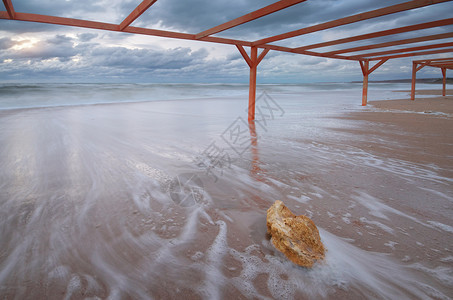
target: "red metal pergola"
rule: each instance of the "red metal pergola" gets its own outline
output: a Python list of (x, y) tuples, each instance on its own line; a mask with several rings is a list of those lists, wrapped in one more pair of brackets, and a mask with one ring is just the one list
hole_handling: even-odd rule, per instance
[(421, 60), (413, 61), (412, 73), (411, 96), (411, 100), (415, 100), (415, 92), (416, 76), (416, 72), (420, 70), (424, 67), (427, 66), (431, 67), (440, 68), (443, 76), (443, 82), (442, 96), (446, 96), (446, 69), (453, 69), (453, 58), (442, 58), (440, 59)]
[[(368, 53), (350, 54), (354, 53), (374, 49), (452, 38), (453, 32), (431, 35), (426, 35), (408, 39), (400, 39), (396, 38), (391, 42), (377, 43), (371, 42), (367, 45), (326, 52), (312, 50), (329, 46), (346, 44), (357, 41), (364, 41), (379, 37), (389, 36), (432, 28), (453, 25), (453, 18), (441, 19), (434, 21), (373, 32), (329, 41), (292, 48), (278, 45), (275, 42), (349, 24), (363, 21), (387, 15), (393, 14), (450, 1), (453, 0), (414, 0), (349, 16), (254, 41), (237, 40), (213, 36), (213, 35), (303, 2), (308, 0), (282, 0), (227, 22), (198, 33), (192, 34), (130, 26), (134, 21), (154, 4), (158, 0), (143, 0), (120, 24), (116, 24), (45, 15), (15, 12), (11, 0), (2, 0), (7, 11), (0, 11), (0, 19), (34, 22), (88, 28), (178, 39), (235, 45), (250, 68), (249, 105), (248, 120), (254, 120), (255, 116), (256, 81), (258, 65), (270, 50), (320, 57), (355, 61), (359, 62), (363, 75), (363, 84), (362, 105), (367, 105), (368, 78), (371, 73), (390, 59), (423, 55), (453, 52), (453, 42), (429, 44), (420, 46)], [(414, 61), (414, 66), (412, 87), (415, 88), (415, 73), (424, 66), (441, 67), (444, 78), (444, 91), (446, 69), (451, 68), (452, 59), (440, 60)], [(243, 47), (250, 47), (250, 56), (246, 51)], [(374, 66), (369, 64), (376, 60)]]

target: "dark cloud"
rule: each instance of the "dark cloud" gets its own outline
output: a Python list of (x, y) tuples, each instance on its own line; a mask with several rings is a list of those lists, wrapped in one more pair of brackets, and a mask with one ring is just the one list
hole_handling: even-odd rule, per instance
[[(245, 24), (218, 34), (220, 36), (249, 40), (259, 39), (347, 16), (405, 2), (405, 0), (388, 0), (384, 1), (368, 0), (317, 0), (304, 2), (273, 14)], [(134, 25), (152, 28), (157, 27), (182, 32), (197, 33), (235, 18), (275, 2), (275, 0), (192, 0), (188, 1), (174, 0), (157, 1), (157, 2), (136, 21)], [(118, 23), (122, 20), (141, 2), (140, 0), (112, 1), (102, 0), (98, 1), (84, 0), (73, 1), (35, 0), (13, 0), (16, 11), (69, 17)], [(409, 25), (433, 20), (449, 11), (453, 11), (453, 4), (448, 2), (397, 14), (397, 19), (394, 14), (369, 20), (345, 26), (338, 28), (343, 31), (357, 31), (361, 28), (364, 33), (370, 29)], [(14, 22), (3, 21), (5, 30), (21, 32), (50, 30), (45, 25)], [(53, 26), (53, 31), (61, 28)]]
[(192, 52), (190, 48), (180, 48), (164, 50), (160, 51), (144, 49), (129, 49), (122, 47), (98, 47), (90, 53), (92, 64), (99, 66), (109, 66), (114, 68), (127, 69), (147, 69), (158, 70), (181, 69), (197, 63), (202, 64), (208, 55), (207, 51), (203, 49), (201, 50)]
[(31, 33), (48, 32), (48, 31), (52, 32), (56, 31), (60, 29), (60, 27), (54, 25), (37, 23), (17, 21), (6, 20), (0, 19), (0, 32), (7, 32), (16, 34), (25, 33)]
[(56, 36), (47, 40), (47, 43), (55, 45), (73, 45), (73, 38), (65, 35), (56, 35)]
[(0, 51), (6, 49), (8, 49), (14, 46), (16, 44), (9, 38), (0, 38)]
[(99, 13), (99, 16), (102, 17), (102, 13), (105, 12), (107, 2), (101, 1), (82, 0), (72, 1), (39, 0), (12, 0), (15, 11), (20, 12), (29, 13), (58, 16), (70, 17), (74, 17), (85, 14), (92, 13)]
[(140, 24), (159, 24), (166, 28), (187, 32), (196, 33), (240, 16), (244, 14), (260, 8), (273, 2), (272, 0), (250, 0), (246, 1), (242, 0), (218, 1), (200, 0), (186, 1), (171, 0), (167, 1), (159, 1), (151, 7), (148, 12), (141, 17), (139, 21)]
[[(125, 11), (126, 7), (124, 3), (129, 3), (132, 9), (141, 2), (136, 0), (124, 1), (119, 0), (115, 1), (101, 0), (91, 1), (93, 0), (72, 0), (66, 1), (42, 0), (12, 0), (13, 5), (16, 12), (29, 13), (56, 16), (105, 22), (112, 23), (118, 23), (131, 11)], [(67, 28), (48, 24), (32, 23), (17, 21), (0, 20), (0, 31), (5, 31), (19, 33), (67, 30)]]
[(98, 34), (86, 33), (80, 33), (82, 34), (77, 34), (78, 39), (82, 42), (88, 42), (97, 37), (98, 37)]
[[(188, 1), (174, 0), (158, 1), (133, 24), (148, 27), (159, 27), (182, 32), (197, 33), (235, 18), (275, 2), (275, 0), (192, 0)], [(405, 2), (405, 0), (388, 0), (384, 1), (368, 0), (314, 0), (301, 3), (273, 14), (248, 23), (220, 34), (224, 36), (247, 39), (255, 39), (277, 34), (350, 15)], [(42, 0), (12, 0), (16, 11), (79, 18), (118, 23), (126, 17), (141, 1), (137, 0), (119, 1), (109, 1), (105, 0), (95, 1), (88, 0), (66, 1)], [(446, 15), (446, 11), (453, 11), (453, 4), (448, 2), (397, 14), (398, 18), (391, 15), (378, 18), (367, 21), (367, 27), (377, 24), (391, 23), (392, 25), (403, 26), (437, 19), (441, 15)], [(10, 30), (34, 31), (47, 29), (41, 24), (30, 24), (4, 21), (5, 29)], [(352, 27), (357, 29), (357, 24)]]
[[(31, 47), (21, 49), (11, 50), (10, 46), (0, 49), (0, 62), (1, 66), (0, 77), (10, 78), (11, 74), (22, 74), (24, 78), (32, 76), (53, 74), (52, 79), (56, 76), (70, 78), (76, 77), (81, 78), (87, 78), (94, 75), (107, 81), (111, 78), (121, 78), (125, 77), (130, 79), (141, 78), (151, 75), (156, 79), (167, 78), (168, 82), (178, 76), (192, 78), (194, 74), (199, 73), (207, 66), (211, 64), (207, 59), (209, 54), (207, 50), (203, 48), (195, 51), (187, 47), (180, 47), (172, 49), (130, 49), (123, 47), (109, 47), (94, 43), (86, 43), (76, 44), (74, 38), (63, 35), (57, 35), (36, 43)], [(2, 39), (2, 44), (13, 46), (19, 44), (9, 39)]]
[[(150, 46), (145, 40), (130, 45), (131, 35), (27, 22), (0, 20), (0, 80), (7, 78), (40, 78), (44, 77), (84, 81), (95, 78), (99, 81), (124, 80), (180, 82), (248, 82), (248, 68), (242, 57), (233, 46), (219, 56), (212, 49), (219, 46), (208, 44), (200, 44), (202, 48), (197, 50), (185, 41), (157, 44)], [(197, 33), (270, 4), (278, 0), (159, 0), (132, 25), (193, 33)], [(373, 0), (309, 0), (287, 9), (218, 34), (219, 36), (250, 40), (258, 39), (355, 14), (408, 1), (404, 0), (377, 1)], [(360, 69), (357, 63), (283, 53), (271, 51), (259, 67), (259, 81), (306, 81), (361, 80)], [(16, 11), (69, 17), (108, 22), (119, 24), (142, 0), (75, 0), (65, 1), (43, 0), (12, 0)], [(313, 43), (450, 17), (447, 11), (453, 11), (453, 1), (398, 14), (385, 16), (279, 42), (277, 44), (297, 47)], [(386, 71), (393, 76), (410, 77), (409, 58), (388, 63), (372, 75), (377, 78)], [(389, 41), (396, 38), (391, 36), (321, 49), (322, 52), (349, 47)], [(395, 36), (399, 38), (406, 38), (451, 31), (450, 27), (445, 27)], [(17, 41), (15, 37), (25, 33), (24, 40), (36, 36), (39, 41), (32, 47), (13, 47), (30, 42), (26, 40)]]
[[(333, 20), (338, 18), (363, 12), (381, 7), (403, 2), (395, 0), (382, 1), (368, 0), (345, 0), (341, 1), (333, 0), (317, 0), (304, 2), (283, 10), (224, 32), (218, 35), (246, 39), (264, 38), (264, 37), (298, 29), (318, 23)], [(175, 30), (196, 33), (218, 25), (275, 2), (271, 1), (250, 0), (246, 1), (241, 0), (221, 1), (199, 0), (190, 1), (168, 0), (158, 2), (143, 16), (139, 19), (138, 24), (144, 26), (152, 24)]]

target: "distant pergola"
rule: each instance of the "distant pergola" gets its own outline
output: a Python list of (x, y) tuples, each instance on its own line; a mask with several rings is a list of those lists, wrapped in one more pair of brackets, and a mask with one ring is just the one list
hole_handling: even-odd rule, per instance
[(416, 76), (416, 72), (420, 70), (424, 67), (427, 66), (431, 67), (440, 68), (442, 73), (443, 78), (443, 82), (442, 96), (446, 96), (446, 69), (453, 69), (453, 58), (442, 58), (440, 59), (421, 60), (413, 61), (412, 74), (411, 96), (411, 100), (415, 100), (415, 92)]
[[(351, 53), (380, 48), (452, 38), (453, 32), (431, 35), (427, 35), (406, 39), (396, 39), (390, 42), (378, 43), (371, 42), (364, 46), (352, 47), (326, 52), (320, 52), (312, 50), (329, 46), (346, 44), (351, 42), (369, 40), (374, 38), (388, 36), (431, 28), (453, 25), (453, 18), (441, 19), (434, 21), (379, 31), (308, 45), (293, 48), (281, 46), (272, 43), (299, 36), (387, 15), (393, 14), (450, 1), (453, 0), (414, 0), (341, 18), (273, 36), (254, 41), (237, 40), (213, 36), (215, 34), (301, 3), (308, 0), (282, 0), (227, 22), (201, 32), (193, 34), (129, 26), (134, 21), (154, 4), (158, 0), (144, 0), (119, 24), (114, 24), (54, 16), (15, 12), (11, 0), (2, 0), (7, 11), (0, 11), (0, 19), (4, 19), (52, 24), (96, 29), (187, 40), (235, 45), (250, 68), (249, 103), (248, 120), (255, 120), (255, 107), (257, 67), (270, 50), (320, 57), (353, 61), (359, 61), (363, 75), (363, 84), (362, 105), (367, 105), (368, 78), (371, 73), (390, 59), (415, 56), (453, 52), (453, 42), (437, 43), (420, 46), (368, 53), (356, 54)], [(445, 83), (446, 69), (451, 69), (451, 58), (444, 61), (434, 60), (414, 61), (413, 79), (415, 79), (415, 72), (425, 66), (433, 66), (442, 68)], [(245, 51), (244, 47), (250, 47), (250, 55)], [(372, 61), (376, 61), (373, 67), (369, 66)], [(411, 87), (416, 88), (414, 80)], [(258, 49), (262, 50), (258, 55)]]

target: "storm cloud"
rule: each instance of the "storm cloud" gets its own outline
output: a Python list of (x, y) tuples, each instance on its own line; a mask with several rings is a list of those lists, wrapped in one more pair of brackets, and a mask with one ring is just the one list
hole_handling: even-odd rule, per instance
[[(16, 21), (0, 20), (0, 81), (25, 80), (93, 81), (104, 82), (118, 81), (139, 82), (248, 82), (248, 66), (234, 46), (152, 37)], [(274, 0), (231, 0), (227, 1), (193, 0), (160, 0), (131, 25), (151, 28), (193, 33), (197, 33), (275, 2)], [(309, 0), (290, 8), (220, 33), (216, 36), (249, 40), (255, 40), (350, 15), (404, 2), (399, 0), (378, 1), (372, 0)], [(270, 51), (259, 67), (258, 81), (263, 83), (362, 80), (359, 63)], [(12, 0), (15, 10), (19, 12), (53, 15), (119, 24), (142, 0), (108, 0), (92, 1)], [(392, 15), (375, 18), (364, 23), (360, 22), (282, 41), (276, 44), (293, 47), (374, 31), (426, 22), (449, 17), (447, 12), (453, 10), (453, 5), (449, 2), (398, 14), (398, 18)], [(394, 79), (410, 77), (411, 58), (395, 60), (387, 63), (373, 73), (373, 79)], [(453, 30), (452, 26), (405, 34), (404, 38), (447, 32)], [(394, 37), (383, 37), (365, 42), (356, 42), (346, 46), (352, 46), (389, 41)], [(422, 69), (419, 76), (438, 76), (431, 70)], [(332, 46), (318, 50), (322, 52), (340, 49), (345, 46)], [(443, 42), (453, 41), (446, 38)]]

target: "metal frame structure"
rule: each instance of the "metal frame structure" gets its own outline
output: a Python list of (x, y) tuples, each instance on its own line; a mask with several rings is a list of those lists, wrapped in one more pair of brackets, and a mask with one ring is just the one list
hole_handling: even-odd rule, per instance
[[(328, 52), (321, 52), (312, 50), (329, 46), (346, 44), (352, 42), (365, 40), (443, 26), (453, 25), (453, 18), (449, 18), (423, 23), (380, 31), (314, 44), (293, 48), (276, 45), (275, 42), (349, 24), (450, 1), (453, 0), (414, 0), (349, 16), (254, 41), (237, 40), (219, 37), (213, 35), (254, 20), (301, 3), (308, 0), (282, 0), (242, 16), (199, 33), (192, 34), (129, 26), (141, 15), (150, 8), (158, 0), (144, 0), (119, 24), (106, 23), (54, 16), (15, 12), (12, 0), (2, 0), (7, 11), (0, 11), (0, 19), (34, 22), (121, 32), (178, 39), (235, 45), (250, 68), (249, 103), (249, 120), (254, 120), (255, 110), (257, 67), (267, 53), (271, 50), (320, 57), (346, 60), (359, 62), (363, 75), (363, 88), (362, 105), (367, 105), (368, 78), (371, 73), (390, 59), (423, 55), (453, 52), (452, 42), (431, 44), (415, 47), (410, 47), (393, 50), (351, 55), (351, 53), (380, 48), (444, 39), (453, 37), (453, 33), (449, 32), (442, 34), (422, 36), (409, 39), (396, 39), (390, 42), (376, 44), (371, 42), (366, 46), (346, 48)], [(426, 61), (416, 63), (421, 66), (429, 65)], [(250, 47), (250, 55), (245, 51), (244, 47)], [(370, 68), (370, 62), (377, 61), (375, 65)], [(257, 54), (261, 48), (261, 54)]]
[(446, 96), (446, 70), (449, 69), (453, 70), (453, 57), (449, 58), (434, 59), (426, 60), (421, 60), (413, 61), (412, 73), (411, 90), (411, 100), (415, 100), (416, 73), (424, 67), (427, 66), (431, 67), (440, 68), (442, 73), (443, 78), (442, 85), (443, 83), (442, 96)]

